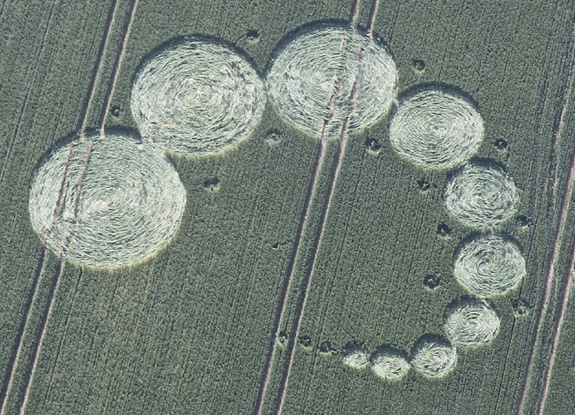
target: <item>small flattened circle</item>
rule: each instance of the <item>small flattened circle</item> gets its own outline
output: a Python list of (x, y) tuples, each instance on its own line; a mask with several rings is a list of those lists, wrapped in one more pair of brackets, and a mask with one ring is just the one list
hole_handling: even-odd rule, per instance
[(516, 213), (519, 200), (519, 192), (511, 176), (498, 167), (489, 166), (473, 163), (469, 163), (456, 172), (449, 180), (445, 190), (444, 199), (447, 210), (455, 217), (468, 226), (481, 229), (496, 227), (511, 217)]
[(411, 363), (415, 370), (430, 378), (439, 378), (445, 376), (455, 368), (457, 360), (457, 355), (455, 347), (445, 340), (437, 336), (428, 335), (424, 335), (417, 342), (412, 353)]
[(398, 108), (391, 120), (389, 134), (391, 143), (399, 155), (415, 165), (431, 169), (448, 169), (460, 166), (472, 157), (482, 142), (484, 130), (483, 119), (472, 103), (461, 95), (438, 88), (424, 88), (400, 101)]
[(404, 377), (408, 372), (411, 366), (410, 364), (400, 351), (390, 348), (387, 348), (380, 350), (372, 357), (371, 366), (372, 371), (379, 377), (388, 380), (398, 380)]
[(526, 265), (525, 260), (516, 244), (507, 238), (496, 235), (483, 235), (464, 243), (459, 250), (454, 263), (454, 275), (458, 282), (472, 294), (482, 297), (491, 297), (497, 295), (503, 295), (516, 288), (526, 275)]
[(368, 355), (364, 348), (359, 346), (353, 346), (346, 349), (343, 354), (343, 360), (344, 364), (352, 368), (358, 369), (362, 369), (369, 366), (369, 360)]
[(253, 130), (261, 118), (266, 100), (264, 84), (255, 70), (240, 54), (228, 46), (215, 42), (195, 38), (170, 45), (148, 60), (137, 74), (131, 94), (131, 110), (142, 135), (160, 145), (168, 152), (189, 155), (219, 152), (245, 139)]
[(489, 344), (498, 335), (500, 324), (500, 320), (494, 309), (486, 301), (475, 299), (462, 299), (449, 306), (445, 323), (445, 330), (449, 338), (455, 345), (470, 348), (477, 347)]
[(179, 227), (186, 203), (186, 192), (178, 174), (161, 149), (154, 145), (126, 135), (108, 133), (104, 139), (95, 134), (83, 140), (76, 139), (56, 149), (35, 173), (30, 190), (29, 210), (32, 227), (50, 249), (71, 262), (86, 266), (110, 268), (130, 265), (143, 260), (168, 243)]
[(383, 45), (362, 32), (343, 27), (323, 26), (324, 27), (300, 34), (283, 46), (277, 54), (267, 75), (267, 86), (279, 113), (289, 123), (314, 136), (324, 135), (328, 138), (337, 138), (343, 128), (353, 131), (362, 129), (371, 125), (388, 112), (395, 97), (397, 76), (396, 66), (390, 54)]

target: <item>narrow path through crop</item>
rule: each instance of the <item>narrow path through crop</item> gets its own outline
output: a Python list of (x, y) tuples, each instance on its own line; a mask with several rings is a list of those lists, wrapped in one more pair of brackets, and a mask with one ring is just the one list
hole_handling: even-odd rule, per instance
[[(564, 321), (568, 302), (571, 293), (574, 275), (573, 275), (575, 263), (575, 243), (571, 253), (568, 269), (567, 270), (568, 274), (562, 291), (563, 295), (559, 307), (559, 317), (554, 328), (554, 333), (551, 342), (551, 347), (540, 400), (538, 408), (538, 415), (542, 415), (544, 410), (549, 388), (549, 383), (553, 369), (557, 347), (561, 332), (562, 325)], [(573, 190), (575, 181), (575, 149), (572, 156), (568, 178), (560, 215), (560, 222), (564, 221), (560, 231), (563, 232), (566, 219), (573, 194)], [(568, 82), (566, 97), (561, 108), (560, 119), (557, 132), (554, 137), (557, 141), (560, 139), (564, 124), (564, 117), (572, 97), (572, 91), (573, 79), (575, 75), (575, 67), (574, 63), (575, 55), (575, 48), (572, 52), (571, 71)]]
[[(545, 319), (551, 299), (551, 292), (555, 284), (556, 272), (571, 200), (573, 195), (573, 190), (575, 182), (575, 150), (572, 156), (566, 185), (561, 204), (558, 222), (556, 228), (552, 252), (547, 270), (545, 285), (544, 296), (535, 326), (535, 338), (529, 355), (526, 374), (521, 392), (518, 410), (519, 415), (523, 414), (534, 368), (534, 356), (539, 350), (538, 344), (540, 340), (542, 324)], [(560, 332), (569, 295), (569, 291), (564, 291), (564, 295), (560, 304), (561, 314), (554, 329), (555, 333), (551, 343), (551, 349), (541, 397), (538, 408), (538, 414), (542, 413), (547, 395), (549, 382), (555, 355), (557, 342)], [(572, 63), (566, 94), (567, 98), (563, 102), (556, 131), (553, 136), (554, 141), (559, 141), (564, 129), (564, 118), (572, 93), (572, 86), (575, 73), (575, 68)], [(565, 283), (564, 290), (570, 289), (572, 280), (572, 274), (570, 274)]]

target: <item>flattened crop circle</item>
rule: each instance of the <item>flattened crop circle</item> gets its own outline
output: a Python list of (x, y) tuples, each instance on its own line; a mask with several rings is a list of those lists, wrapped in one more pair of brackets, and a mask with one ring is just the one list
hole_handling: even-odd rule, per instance
[(454, 275), (459, 283), (471, 293), (481, 297), (490, 297), (496, 295), (502, 295), (515, 288), (526, 275), (526, 267), (525, 260), (516, 244), (510, 240), (497, 235), (486, 235), (475, 238), (466, 243), (460, 248), (454, 263)]
[(315, 136), (320, 136), (323, 129), (327, 138), (336, 138), (344, 127), (352, 131), (367, 127), (388, 112), (395, 97), (397, 74), (396, 66), (390, 54), (383, 45), (361, 32), (341, 27), (325, 27), (301, 34), (294, 38), (279, 51), (267, 75), (267, 86), (279, 112), (286, 121)]
[(265, 103), (265, 92), (263, 82), (252, 66), (241, 56), (229, 47), (212, 41), (194, 39), (174, 44), (161, 51), (148, 61), (138, 73), (132, 89), (131, 109), (142, 135), (163, 146), (166, 151), (187, 155), (218, 152), (246, 138), (260, 120)]
[(401, 100), (397, 109), (391, 120), (389, 133), (391, 142), (396, 151), (407, 160), (416, 165), (432, 169), (447, 169), (456, 167), (466, 162), (477, 150), (483, 138), (484, 128), (482, 117), (471, 102), (461, 95), (445, 91), (440, 88), (425, 88)]
[(448, 342), (435, 336), (423, 335), (416, 344), (412, 353), (411, 364), (417, 371), (428, 377), (435, 378), (442, 377), (448, 374), (456, 367), (457, 357), (456, 349)]
[(463, 299), (451, 305), (448, 311), (445, 323), (445, 329), (450, 340), (456, 345), (466, 347), (477, 347), (489, 344), (498, 333), (500, 325), (500, 320), (494, 309), (484, 301), (475, 299)]
[(402, 355), (399, 351), (388, 348), (389, 349), (381, 350), (372, 358), (372, 371), (378, 376), (387, 380), (398, 380), (404, 377), (409, 370), (411, 365), (409, 363)]
[(92, 136), (83, 141), (75, 140), (55, 150), (36, 172), (31, 185), (29, 209), (32, 226), (49, 248), (71, 262), (94, 267), (117, 267), (133, 264), (146, 258), (168, 242), (179, 227), (186, 203), (186, 192), (178, 174), (161, 149), (156, 146), (125, 135), (107, 134), (106, 138)]
[(495, 227), (509, 218), (516, 212), (519, 199), (519, 192), (512, 178), (500, 168), (471, 163), (464, 166), (452, 176), (446, 187), (444, 199), (448, 211), (466, 225), (478, 228), (484, 228)]
[(344, 364), (350, 367), (357, 369), (361, 369), (366, 367), (369, 365), (369, 361), (367, 352), (361, 347), (357, 346), (353, 346), (344, 351), (343, 360)]

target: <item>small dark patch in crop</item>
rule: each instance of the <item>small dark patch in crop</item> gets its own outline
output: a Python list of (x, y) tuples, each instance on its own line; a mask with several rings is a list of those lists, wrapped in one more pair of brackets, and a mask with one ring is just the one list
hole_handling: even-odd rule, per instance
[(271, 129), (266, 135), (266, 140), (268, 144), (273, 145), (277, 144), (282, 141), (283, 137), (280, 131), (276, 129)]
[(260, 33), (259, 31), (254, 29), (251, 29), (247, 31), (246, 36), (246, 40), (250, 43), (254, 44), (258, 42), (259, 42), (260, 37)]
[(111, 107), (110, 111), (111, 115), (117, 118), (118, 117), (121, 115), (121, 108), (119, 105), (115, 105)]
[(452, 230), (449, 226), (444, 223), (440, 223), (437, 228), (437, 232), (440, 236), (445, 238), (449, 238), (452, 232)]
[(206, 190), (211, 192), (218, 191), (220, 186), (220, 180), (216, 177), (210, 177), (204, 181), (203, 185)]
[(277, 250), (279, 247), (279, 242), (277, 242), (272, 245), (272, 249)]
[(532, 223), (531, 219), (524, 215), (519, 215), (515, 217), (515, 221), (517, 225), (518, 226), (522, 228), (526, 228), (531, 226), (533, 224)]
[(280, 345), (284, 346), (286, 345), (288, 341), (288, 337), (286, 332), (284, 331), (283, 331), (278, 334), (277, 341)]
[(298, 339), (298, 343), (303, 347), (307, 349), (311, 348), (312, 344), (312, 341), (310, 337), (308, 336), (300, 336)]
[(424, 277), (423, 283), (426, 288), (430, 290), (434, 290), (439, 287), (440, 283), (440, 279), (437, 275), (429, 274)]
[(367, 138), (365, 143), (367, 151), (373, 154), (378, 154), (381, 149), (381, 145), (377, 139), (369, 138)]
[(423, 178), (419, 180), (418, 179), (417, 184), (418, 186), (420, 191), (425, 192), (429, 190), (431, 186), (430, 182), (427, 179)]
[(335, 350), (330, 341), (325, 341), (323, 342), (322, 342), (319, 348), (320, 353), (325, 354), (331, 354), (335, 353)]
[(512, 301), (512, 306), (515, 317), (522, 317), (526, 316), (530, 314), (532, 308), (526, 300), (522, 299), (516, 299)]
[(424, 71), (426, 66), (425, 62), (423, 60), (419, 59), (414, 59), (412, 63), (413, 68), (417, 71), (420, 72)]
[(504, 150), (508, 147), (508, 142), (502, 139), (499, 139), (494, 142), (494, 146), (499, 150), (503, 151)]

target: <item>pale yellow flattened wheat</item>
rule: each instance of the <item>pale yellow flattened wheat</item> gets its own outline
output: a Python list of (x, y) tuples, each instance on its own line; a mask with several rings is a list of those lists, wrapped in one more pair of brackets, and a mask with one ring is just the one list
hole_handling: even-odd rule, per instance
[(171, 153), (190, 155), (219, 152), (247, 138), (260, 120), (266, 100), (264, 84), (254, 68), (238, 52), (221, 43), (194, 38), (173, 44), (162, 50), (146, 62), (136, 76), (131, 95), (131, 110), (143, 137), (150, 139)]
[(483, 229), (496, 227), (516, 213), (519, 199), (519, 192), (511, 176), (498, 167), (469, 163), (456, 172), (450, 179), (447, 184), (444, 196), (445, 204), (449, 212), (467, 226)]
[(445, 330), (449, 338), (456, 346), (469, 347), (477, 347), (489, 344), (498, 335), (500, 324), (500, 320), (496, 312), (487, 302), (477, 299), (469, 299), (465, 299), (459, 300), (449, 306), (446, 316), (445, 326)]
[(483, 119), (475, 107), (468, 99), (457, 93), (434, 87), (426, 87), (401, 99), (390, 123), (389, 133), (391, 144), (400, 155), (413, 164), (430, 169), (450, 169), (461, 165), (470, 159), (477, 150), (482, 142), (484, 130)]
[(367, 352), (362, 348), (359, 347), (346, 350), (343, 355), (343, 360), (344, 364), (350, 367), (357, 369), (361, 369), (369, 366), (369, 360)]
[(267, 75), (267, 87), (279, 113), (287, 122), (312, 135), (319, 137), (324, 129), (326, 138), (337, 138), (341, 133), (343, 124), (347, 121), (346, 130), (353, 131), (368, 127), (389, 111), (396, 94), (397, 71), (396, 66), (390, 54), (383, 45), (366, 34), (347, 27), (323, 26), (313, 30), (302, 33), (293, 38), (279, 50)]
[(424, 335), (417, 342), (412, 352), (411, 363), (415, 370), (430, 378), (440, 378), (450, 373), (455, 368), (457, 360), (457, 355), (455, 347), (445, 340), (437, 336)]
[(86, 136), (85, 140), (76, 139), (56, 149), (35, 173), (30, 190), (29, 211), (33, 228), (47, 244), (49, 248), (69, 261), (82, 265), (111, 268), (133, 264), (150, 256), (169, 241), (179, 227), (186, 203), (186, 192), (177, 172), (159, 147), (122, 133), (111, 134), (107, 132), (105, 139), (96, 134)]
[(371, 369), (377, 376), (387, 380), (398, 380), (404, 377), (408, 372), (411, 366), (410, 364), (401, 352), (392, 348), (388, 347), (377, 352), (376, 352), (371, 361)]
[(509, 239), (498, 235), (489, 234), (477, 237), (463, 244), (457, 254), (454, 264), (454, 275), (458, 282), (471, 293), (480, 297), (488, 297), (505, 294), (519, 285), (526, 275), (526, 263), (517, 245)]

